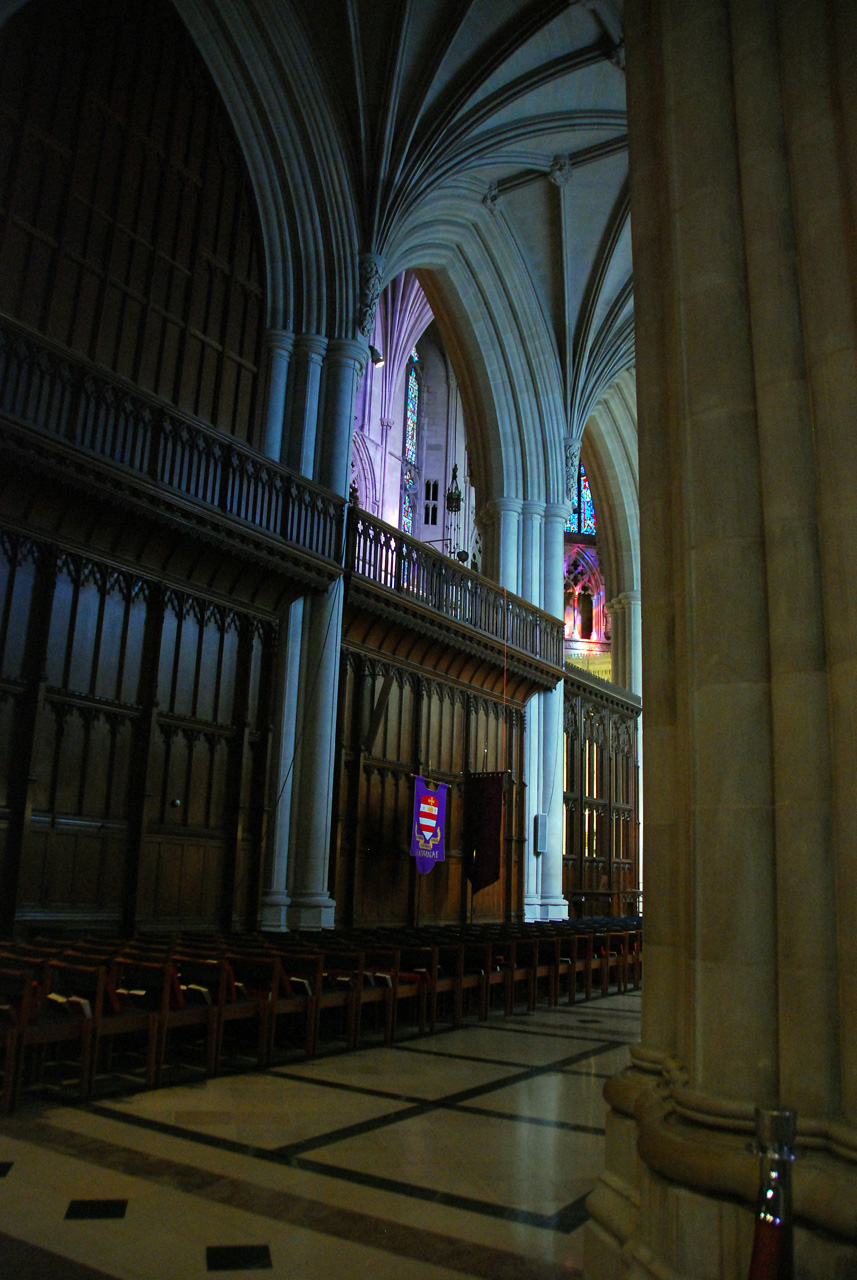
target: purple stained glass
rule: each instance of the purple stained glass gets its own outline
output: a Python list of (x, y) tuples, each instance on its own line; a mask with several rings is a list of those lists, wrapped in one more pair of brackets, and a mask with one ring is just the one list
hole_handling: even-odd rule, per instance
[(579, 516), (580, 524), (579, 529), (581, 533), (596, 534), (596, 519), (588, 479), (582, 466), (580, 466), (580, 497)]

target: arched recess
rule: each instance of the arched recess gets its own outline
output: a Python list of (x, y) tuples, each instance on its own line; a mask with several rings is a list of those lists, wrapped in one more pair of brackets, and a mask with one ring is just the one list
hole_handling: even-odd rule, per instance
[(608, 599), (621, 593), (640, 589), (640, 548), (639, 479), (636, 413), (636, 384), (633, 368), (623, 372), (610, 386), (597, 403), (588, 419), (582, 440), (581, 459), (589, 477), (598, 518), (599, 563), (604, 577)]
[(205, 59), (233, 122), (254, 183), (266, 246), (270, 327), (330, 337), (354, 338), (357, 325), (359, 232), (351, 182), (342, 179), (350, 170), (339, 123), (335, 120), (312, 43), (295, 9), (282, 5), (259, 7), (224, 3), (220, 0), (173, 0)]
[(394, 273), (407, 264), (414, 268), (435, 315), (459, 385), (468, 427), (468, 445), (478, 509), (503, 498), (565, 504), (563, 439), (565, 431), (562, 379), (556, 344), (517, 245), (499, 213), (493, 215), (481, 206), (478, 185), (461, 183), (454, 192), (436, 193), (429, 219), (416, 211), (386, 265)]

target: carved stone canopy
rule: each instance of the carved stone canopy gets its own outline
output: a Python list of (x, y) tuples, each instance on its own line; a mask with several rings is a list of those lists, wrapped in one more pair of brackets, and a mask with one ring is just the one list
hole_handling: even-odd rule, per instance
[(565, 445), (566, 498), (568, 502), (572, 504), (572, 508), (576, 511), (577, 489), (577, 478), (580, 458), (581, 444), (579, 437), (578, 439), (567, 439)]

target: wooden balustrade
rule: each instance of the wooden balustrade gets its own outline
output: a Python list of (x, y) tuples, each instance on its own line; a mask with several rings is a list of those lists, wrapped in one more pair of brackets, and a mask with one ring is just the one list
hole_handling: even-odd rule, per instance
[(0, 322), (0, 414), (40, 430), (190, 499), (246, 522), (265, 533), (278, 536), (328, 560), (341, 563), (345, 500), (294, 474), (227, 435), (217, 431), (3, 318)]
[(346, 553), (347, 569), (418, 604), (436, 611), (445, 617), (470, 627), (484, 635), (556, 667), (563, 667), (563, 623), (554, 618), (427, 545), (417, 541), (359, 509), (351, 507), (349, 511)]
[[(147, 481), (341, 565), (346, 506), (344, 499), (292, 473), (248, 447), (4, 318), (0, 318), (0, 414), (127, 470)], [(559, 669), (563, 666), (563, 623), (434, 550), (356, 508), (348, 508), (348, 544), (344, 565), (352, 572), (507, 646)]]

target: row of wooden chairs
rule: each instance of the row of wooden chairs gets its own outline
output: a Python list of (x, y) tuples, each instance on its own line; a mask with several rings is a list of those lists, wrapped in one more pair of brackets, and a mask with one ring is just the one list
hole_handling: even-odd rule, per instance
[(374, 1014), (374, 1027), (387, 1043), (395, 1038), (403, 1006), (418, 1032), (434, 1031), (443, 1016), (459, 1027), (470, 1005), (484, 1021), (497, 994), (507, 1015), (522, 1001), (533, 1011), (542, 991), (549, 1004), (640, 985), (642, 968), (641, 921), (637, 918), (460, 927), (382, 928), (290, 934), (204, 935), (199, 933), (128, 940), (101, 938), (41, 938), (0, 944), (0, 1028), (3, 1034), (3, 1079), (0, 1108), (4, 1114), (16, 1104), (25, 1076), (39, 1079), (46, 1047), (58, 1044), (77, 1067), (79, 1098), (89, 1098), (101, 1071), (111, 1069), (113, 1047), (123, 1036), (144, 1053), (146, 1087), (161, 1084), (171, 1031), (191, 1027), (202, 1042), (206, 1075), (220, 1071), (226, 1034), (235, 1023), (250, 1024), (253, 1060), (262, 1069), (270, 1064), (289, 1031), (289, 1045), (312, 1057), (322, 1037), (336, 1035), (348, 1050), (359, 1046), (365, 1032), (364, 1011)]
[(133, 1036), (145, 1049), (145, 1082), (149, 1088), (161, 1083), (169, 1035), (176, 1028), (196, 1027), (204, 1038), (206, 1075), (220, 1070), (226, 1029), (238, 1021), (255, 1023), (255, 1060), (261, 1069), (270, 1063), (280, 1029), (287, 1018), (300, 1020), (302, 1053), (315, 1055), (326, 1010), (336, 1011), (346, 1048), (359, 1044), (363, 1006), (377, 1006), (385, 1040), (394, 1038), (399, 1002), (414, 1000), (419, 1031), (425, 1030), (425, 988), (420, 974), (401, 974), (396, 947), (357, 948), (343, 943), (321, 947), (316, 939), (280, 938), (273, 940), (260, 936), (205, 940), (194, 936), (169, 941), (51, 940), (0, 944), (0, 1027), (3, 1031), (3, 1084), (0, 1107), (5, 1114), (15, 1105), (29, 1062), (39, 1076), (45, 1047), (59, 1044), (78, 1066), (78, 1097), (89, 1098), (106, 1049), (120, 1036)]
[(345, 930), (340, 936), (345, 945), (398, 945), (401, 968), (422, 974), (427, 990), (429, 1031), (436, 1029), (439, 999), (450, 995), (453, 1025), (460, 1025), (469, 993), (474, 993), (480, 1019), (486, 1019), (496, 989), (502, 993), (504, 1013), (512, 1014), (521, 986), (528, 1011), (534, 1010), (542, 985), (549, 1005), (555, 1005), (562, 996), (571, 1004), (578, 998), (590, 999), (595, 989), (605, 996), (612, 986), (619, 992), (640, 987), (642, 976), (642, 922), (639, 916), (505, 925), (441, 926), (413, 929)]

